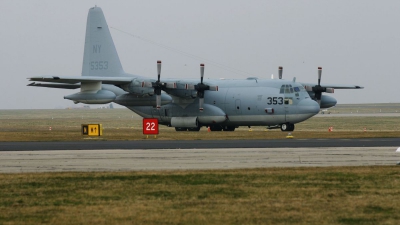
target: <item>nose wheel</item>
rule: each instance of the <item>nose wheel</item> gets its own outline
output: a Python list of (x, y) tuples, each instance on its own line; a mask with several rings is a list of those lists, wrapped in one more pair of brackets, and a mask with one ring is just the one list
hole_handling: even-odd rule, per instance
[(291, 123), (283, 123), (285, 124), (281, 124), (281, 131), (294, 131), (295, 125)]

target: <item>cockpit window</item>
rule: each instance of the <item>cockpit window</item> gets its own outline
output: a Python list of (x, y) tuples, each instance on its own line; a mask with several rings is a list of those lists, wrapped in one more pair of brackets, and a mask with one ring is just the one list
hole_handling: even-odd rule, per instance
[(289, 85), (285, 85), (285, 93), (290, 93)]
[(292, 87), (292, 85), (286, 84), (287, 85), (282, 85), (280, 89), (280, 94), (299, 93), (298, 92), (306, 91), (304, 90), (306, 89), (302, 86)]
[(282, 85), (280, 89), (280, 93), (282, 94), (286, 93), (286, 94), (290, 93), (294, 93), (294, 89), (293, 89), (292, 85)]

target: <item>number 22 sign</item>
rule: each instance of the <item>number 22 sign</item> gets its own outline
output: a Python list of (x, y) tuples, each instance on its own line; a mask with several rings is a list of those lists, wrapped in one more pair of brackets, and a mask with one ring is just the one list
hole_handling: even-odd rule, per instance
[(158, 119), (148, 118), (144, 118), (143, 121), (143, 134), (146, 135), (154, 135), (159, 134), (158, 123)]

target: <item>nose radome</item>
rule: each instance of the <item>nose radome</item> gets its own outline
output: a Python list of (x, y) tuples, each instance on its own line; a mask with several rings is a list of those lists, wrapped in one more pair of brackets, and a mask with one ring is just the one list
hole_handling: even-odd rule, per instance
[(313, 100), (308, 98), (309, 99), (305, 99), (299, 102), (298, 107), (298, 113), (303, 114), (314, 114), (314, 115), (319, 113), (320, 109), (320, 107), (318, 103), (317, 102)]

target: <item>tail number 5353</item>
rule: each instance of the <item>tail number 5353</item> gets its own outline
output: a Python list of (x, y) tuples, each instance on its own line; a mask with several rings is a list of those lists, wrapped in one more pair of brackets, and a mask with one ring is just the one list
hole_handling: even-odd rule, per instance
[(93, 70), (107, 70), (108, 68), (108, 61), (91, 61), (90, 64), (90, 69)]

